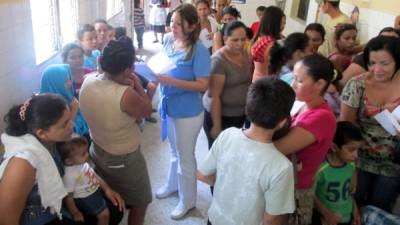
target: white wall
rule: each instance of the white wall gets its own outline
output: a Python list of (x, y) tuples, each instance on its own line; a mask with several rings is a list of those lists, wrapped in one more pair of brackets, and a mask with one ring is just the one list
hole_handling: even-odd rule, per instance
[(29, 0), (19, 0), (17, 1), (9, 1), (4, 3), (0, 3), (0, 82), (1, 86), (0, 91), (0, 132), (4, 129), (3, 117), (12, 104), (20, 103), (37, 90), (39, 83), (39, 76), (35, 73), (36, 69), (31, 18)]
[[(54, 63), (60, 63), (59, 57), (54, 57), (36, 67), (33, 35), (29, 0), (9, 0), (7, 1), (0, 1), (0, 94), (0, 134), (4, 129), (3, 117), (12, 105), (21, 103), (35, 92), (39, 90), (41, 72), (45, 66)], [(80, 0), (80, 10), (79, 15), (86, 15), (80, 19), (80, 23), (93, 22), (96, 18), (101, 17), (105, 18), (105, 5), (100, 5), (99, 1), (105, 3), (107, 0)]]
[[(371, 38), (377, 35), (379, 31), (383, 28), (387, 26), (393, 26), (395, 16), (377, 11), (364, 8), (360, 8), (360, 20), (358, 25), (359, 31), (359, 38), (361, 42), (367, 42)], [(318, 6), (315, 0), (310, 0), (309, 10), (306, 22), (292, 18), (291, 13), (293, 0), (286, 0), (286, 5), (284, 11), (287, 17), (287, 23), (285, 29), (283, 33), (287, 35), (293, 32), (303, 32), (307, 24), (315, 22)], [(275, 0), (247, 0), (247, 4), (236, 4), (236, 6), (240, 11), (242, 15), (242, 20), (246, 25), (250, 25), (257, 20), (256, 16), (255, 11), (258, 6), (262, 5), (266, 6), (275, 5)], [(350, 15), (354, 7), (355, 6), (347, 3), (341, 2), (340, 4), (340, 8), (345, 14)], [(324, 19), (322, 15), (322, 20)]]

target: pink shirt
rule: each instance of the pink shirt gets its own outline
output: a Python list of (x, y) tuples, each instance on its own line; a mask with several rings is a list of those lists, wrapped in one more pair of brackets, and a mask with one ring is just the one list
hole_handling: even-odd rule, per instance
[(302, 163), (302, 169), (298, 173), (298, 178), (296, 188), (299, 189), (308, 189), (312, 187), (312, 181), (315, 174), (321, 163), (325, 157), (330, 147), (336, 131), (336, 119), (332, 110), (326, 102), (317, 107), (305, 112), (300, 115), (296, 113), (292, 118), (292, 122), (294, 126), (300, 127), (312, 133), (316, 139), (314, 143), (301, 150), (296, 153), (298, 163)]

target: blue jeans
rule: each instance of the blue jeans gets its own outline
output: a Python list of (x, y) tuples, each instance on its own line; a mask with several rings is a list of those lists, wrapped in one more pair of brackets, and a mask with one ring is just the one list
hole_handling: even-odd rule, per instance
[(141, 48), (143, 48), (143, 36), (145, 28), (143, 27), (135, 27), (136, 38), (138, 43), (138, 47)]
[(396, 197), (400, 189), (400, 177), (388, 177), (376, 174), (361, 170), (358, 170), (358, 181), (357, 190), (355, 196), (359, 206), (372, 205), (382, 209), (390, 212), (393, 203), (396, 199)]

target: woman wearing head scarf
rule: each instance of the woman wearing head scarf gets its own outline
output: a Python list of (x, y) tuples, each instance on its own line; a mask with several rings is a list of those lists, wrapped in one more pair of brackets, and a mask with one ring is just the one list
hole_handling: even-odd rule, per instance
[(53, 64), (55, 65), (50, 65), (44, 70), (42, 75), (40, 89), (40, 93), (53, 93), (61, 95), (64, 99), (69, 105), (71, 109), (71, 117), (74, 122), (74, 133), (84, 137), (89, 138), (89, 130), (83, 115), (79, 112), (77, 99), (74, 96), (74, 91), (70, 68), (68, 64)]

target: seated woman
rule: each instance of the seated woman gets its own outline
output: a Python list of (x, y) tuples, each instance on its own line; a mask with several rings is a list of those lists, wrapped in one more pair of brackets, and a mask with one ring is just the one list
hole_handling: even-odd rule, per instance
[(89, 134), (89, 130), (85, 120), (82, 115), (79, 111), (79, 105), (78, 101), (74, 96), (74, 91), (73, 82), (71, 77), (71, 73), (70, 66), (66, 64), (53, 64), (55, 65), (50, 65), (44, 70), (41, 78), (40, 89), (40, 93), (53, 93), (61, 95), (64, 99), (69, 105), (71, 110), (71, 118), (74, 122), (74, 133), (85, 137), (90, 140)]
[(79, 91), (84, 79), (84, 75), (88, 73), (93, 72), (93, 70), (86, 68), (83, 67), (83, 65), (84, 51), (82, 47), (77, 44), (73, 43), (66, 44), (63, 48), (61, 55), (63, 63), (68, 64), (70, 67), (72, 81), (72, 85), (74, 93), (74, 97), (78, 99), (79, 99)]
[[(52, 224), (74, 224), (74, 222), (65, 217), (61, 217), (62, 200), (67, 194), (60, 175), (63, 173), (61, 160), (56, 149), (56, 142), (65, 141), (71, 137), (73, 124), (71, 118), (71, 112), (66, 102), (59, 95), (51, 94), (40, 94), (30, 98), (20, 105), (15, 106), (10, 109), (4, 119), (6, 124), (5, 133), (1, 135), (1, 140), (5, 147), (5, 153), (0, 166), (0, 197), (2, 204), (0, 204), (0, 221), (4, 224), (18, 224), (27, 225), (35, 224), (39, 225)], [(114, 210), (109, 224), (118, 224), (122, 217), (122, 212), (117, 217)], [(113, 207), (111, 202), (108, 206)]]
[(270, 6), (265, 9), (263, 17), (261, 19), (260, 27), (257, 33), (253, 39), (253, 44), (251, 48), (251, 54), (253, 59), (254, 67), (253, 78), (252, 76), (253, 81), (260, 78), (268, 75), (269, 51), (273, 44), (275, 40), (281, 39), (281, 31), (285, 28), (286, 18), (283, 12), (279, 7), (274, 6)]
[(352, 78), (346, 85), (342, 93), (342, 99), (340, 119), (357, 124), (361, 128), (363, 138), (365, 142), (361, 147), (359, 151), (359, 159), (356, 165), (358, 169), (358, 186), (355, 197), (360, 206), (367, 205), (372, 205), (380, 208), (384, 210), (389, 211), (397, 193), (400, 188), (400, 165), (397, 159), (399, 155), (398, 147), (399, 139), (398, 135), (392, 135), (382, 127), (374, 117), (374, 116), (386, 109), (390, 112), (400, 105), (400, 39), (392, 37), (379, 36), (372, 39), (367, 43), (364, 52), (364, 59), (369, 68), (367, 72)]
[(245, 107), (247, 91), (251, 83), (251, 62), (248, 53), (243, 49), (246, 39), (246, 27), (241, 21), (233, 21), (226, 26), (224, 37), (226, 45), (217, 51), (211, 58), (211, 71), (210, 86), (203, 98), (203, 104), (205, 108), (205, 117), (203, 126), (208, 140), (209, 149), (212, 145), (214, 140), (222, 130), (233, 126), (239, 128), (243, 127), (245, 120)]

